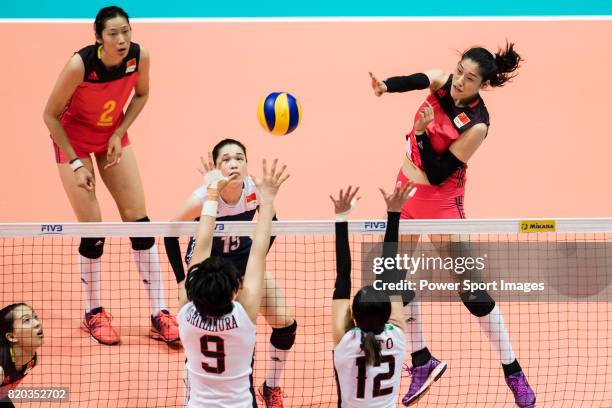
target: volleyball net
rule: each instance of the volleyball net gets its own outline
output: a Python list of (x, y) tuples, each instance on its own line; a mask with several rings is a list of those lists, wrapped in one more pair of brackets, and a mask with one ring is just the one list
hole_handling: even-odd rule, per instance
[[(401, 239), (394, 262), (407, 272), (400, 283), (404, 289), (415, 289), (421, 304), (423, 329), (432, 355), (448, 363), (448, 370), (416, 406), (445, 407), (481, 406), (504, 407), (513, 406), (513, 396), (504, 381), (500, 360), (475, 317), (470, 314), (457, 295), (467, 280), (484, 286), (499, 305), (517, 357), (537, 395), (538, 406), (571, 407), (609, 407), (612, 400), (612, 284), (612, 219), (560, 219), (556, 220), (488, 220), (402, 221), (400, 228)], [(150, 337), (150, 302), (133, 258), (130, 237), (156, 237), (167, 307), (173, 315), (178, 312), (178, 287), (164, 251), (163, 237), (180, 237), (183, 255), (196, 223), (69, 223), (61, 224), (0, 224), (0, 306), (22, 301), (32, 306), (42, 321), (45, 341), (38, 351), (38, 364), (23, 381), (20, 387), (42, 389), (64, 387), (70, 395), (62, 406), (97, 407), (182, 407), (184, 394), (183, 375), (185, 356), (180, 345), (169, 346)], [(275, 241), (267, 257), (267, 271), (274, 277), (298, 323), (297, 337), (285, 369), (282, 384), (286, 407), (337, 407), (337, 394), (332, 359), (331, 310), (335, 271), (334, 222), (274, 222)], [(112, 323), (122, 340), (118, 346), (96, 344), (80, 327), (85, 313), (77, 255), (80, 239), (86, 237), (106, 237), (102, 262), (101, 303), (113, 317)], [(353, 295), (363, 284), (377, 284), (377, 268), (386, 261), (380, 258), (386, 221), (352, 221), (349, 226), (353, 271)], [(257, 326), (257, 342), (254, 364), (254, 386), (261, 386), (265, 377), (271, 328), (260, 315)], [(216, 236), (250, 236), (255, 226), (250, 222), (216, 223)], [(399, 390), (400, 399), (410, 385), (410, 376), (405, 375)], [(20, 406), (59, 406), (40, 399)], [(469, 271), (479, 270), (477, 280)]]

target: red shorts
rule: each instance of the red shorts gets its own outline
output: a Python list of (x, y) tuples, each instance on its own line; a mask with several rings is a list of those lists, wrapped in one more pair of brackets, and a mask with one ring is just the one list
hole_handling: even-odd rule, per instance
[[(81, 143), (77, 140), (69, 139), (71, 144), (78, 158), (86, 158), (92, 153), (95, 155), (103, 153), (106, 153), (108, 146), (108, 139), (103, 143), (92, 144), (90, 143)], [(56, 163), (68, 163), (69, 159), (54, 141), (53, 144), (55, 155)], [(121, 146), (125, 147), (131, 144), (127, 133), (121, 138)]]
[[(405, 202), (401, 210), (401, 219), (466, 219), (463, 206), (464, 192), (464, 188), (447, 185), (437, 186), (422, 184), (418, 184), (415, 196)], [(397, 179), (403, 185), (409, 180), (400, 169)]]

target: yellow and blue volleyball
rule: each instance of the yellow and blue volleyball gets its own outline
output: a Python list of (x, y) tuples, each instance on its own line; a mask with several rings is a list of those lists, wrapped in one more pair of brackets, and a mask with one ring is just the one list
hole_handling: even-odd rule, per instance
[(259, 105), (258, 110), (258, 116), (261, 126), (267, 131), (274, 135), (281, 136), (291, 133), (298, 125), (301, 118), (301, 108), (295, 97), (288, 93), (284, 92), (273, 92), (263, 99)]

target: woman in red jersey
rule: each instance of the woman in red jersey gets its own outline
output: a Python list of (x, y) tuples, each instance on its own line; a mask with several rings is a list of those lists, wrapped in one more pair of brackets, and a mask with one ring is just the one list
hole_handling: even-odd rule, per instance
[[(80, 50), (72, 56), (62, 71), (48, 100), (43, 116), (54, 143), (55, 156), (63, 186), (79, 222), (101, 222), (101, 213), (95, 192), (95, 180), (92, 154), (94, 155), (100, 176), (115, 200), (123, 221), (148, 222), (142, 183), (127, 131), (147, 102), (149, 91), (149, 55), (146, 49), (131, 41), (131, 29), (128, 16), (120, 7), (110, 6), (99, 10), (94, 25), (96, 43)], [(81, 238), (78, 259), (85, 297), (86, 309), (83, 327), (98, 342), (111, 345), (119, 343), (119, 336), (109, 323), (111, 319), (100, 303), (100, 259), (103, 252), (104, 238)], [(169, 343), (179, 341), (177, 322), (165, 306), (158, 251), (154, 238), (131, 238), (134, 257), (150, 298), (153, 337)], [(133, 91), (133, 96), (127, 105)]]
[[(463, 204), (465, 187), (467, 163), (487, 136), (489, 125), (489, 115), (479, 91), (487, 87), (500, 87), (512, 78), (521, 61), (512, 44), (507, 44), (505, 49), (493, 53), (481, 47), (474, 47), (463, 53), (453, 73), (435, 69), (407, 76), (393, 77), (380, 81), (371, 73), (372, 87), (376, 96), (392, 92), (404, 92), (419, 89), (429, 89), (430, 93), (415, 115), (413, 127), (406, 139), (407, 154), (397, 179), (402, 185), (410, 180), (417, 183), (417, 192), (413, 198), (405, 202), (401, 214), (402, 219), (465, 219)], [(478, 318), (482, 328), (499, 354), (506, 381), (519, 407), (535, 407), (536, 398), (515, 356), (499, 309), (486, 291), (472, 291), (459, 294), (467, 309)], [(416, 299), (405, 306), (407, 337), (412, 345), (412, 383), (402, 402), (406, 405), (413, 405), (445, 371), (446, 363), (439, 361), (430, 354), (422, 332), (420, 308)], [(442, 251), (462, 249), (460, 237), (432, 237), (432, 243)]]

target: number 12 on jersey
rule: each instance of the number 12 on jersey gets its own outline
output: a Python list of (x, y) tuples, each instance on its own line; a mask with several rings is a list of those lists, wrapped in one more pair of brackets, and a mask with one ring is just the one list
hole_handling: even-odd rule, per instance
[[(395, 371), (395, 358), (391, 355), (381, 355), (381, 363), (379, 367), (384, 364), (388, 364), (388, 371), (380, 373), (374, 377), (373, 381), (372, 398), (374, 398), (390, 394), (393, 392), (393, 386), (381, 388), (381, 382), (392, 378)], [(364, 355), (356, 359), (356, 364), (358, 368), (358, 374), (357, 379), (358, 383), (357, 388), (357, 394), (356, 398), (363, 399), (365, 398), (366, 379), (366, 359)]]

